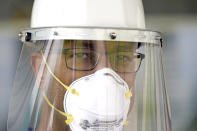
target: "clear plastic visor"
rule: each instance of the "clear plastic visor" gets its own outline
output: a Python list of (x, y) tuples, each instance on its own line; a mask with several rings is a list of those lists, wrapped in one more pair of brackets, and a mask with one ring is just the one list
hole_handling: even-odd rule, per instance
[(17, 130), (24, 131), (57, 131), (61, 130), (68, 131), (104, 131), (127, 131), (131, 130), (136, 131), (170, 131), (170, 116), (165, 88), (161, 59), (161, 44), (140, 42), (132, 42), (97, 40), (78, 40), (56, 39), (38, 40), (24, 43), (17, 71), (9, 109), (8, 124), (8, 131), (13, 131)]

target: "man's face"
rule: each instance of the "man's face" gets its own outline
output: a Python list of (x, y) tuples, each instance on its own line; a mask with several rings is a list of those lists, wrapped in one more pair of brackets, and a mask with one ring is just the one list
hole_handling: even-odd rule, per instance
[[(136, 57), (134, 55), (137, 48), (137, 43), (115, 42), (91, 41), (78, 41), (67, 40), (63, 41), (54, 41), (50, 48), (46, 48), (45, 52), (50, 51), (47, 58), (47, 63), (57, 78), (66, 85), (68, 86), (77, 79), (91, 74), (102, 68), (110, 68), (113, 70), (127, 83), (133, 94), (131, 98), (130, 111), (132, 108), (134, 97), (134, 84), (136, 73), (134, 72), (136, 63), (132, 60)], [(63, 111), (64, 111), (63, 104), (64, 97), (66, 90), (60, 83), (53, 78), (49, 71), (45, 67), (40, 86), (41, 89), (46, 89), (46, 93), (49, 100), (55, 107)], [(62, 117), (63, 120), (65, 117), (60, 115), (59, 117)]]

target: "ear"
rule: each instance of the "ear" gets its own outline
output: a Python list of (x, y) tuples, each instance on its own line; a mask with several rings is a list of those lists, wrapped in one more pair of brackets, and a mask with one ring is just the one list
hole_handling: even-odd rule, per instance
[(32, 53), (31, 58), (31, 63), (30, 63), (33, 71), (35, 75), (35, 77), (37, 77), (39, 70), (42, 60), (42, 57), (40, 53)]

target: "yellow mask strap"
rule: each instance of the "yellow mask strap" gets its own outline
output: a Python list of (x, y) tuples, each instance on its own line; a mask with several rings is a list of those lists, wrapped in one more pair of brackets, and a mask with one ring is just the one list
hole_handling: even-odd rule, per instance
[[(131, 88), (125, 95), (126, 99), (130, 99), (132, 97), (132, 93)], [(125, 121), (124, 124), (126, 126), (128, 126), (129, 122), (130, 121)]]
[(42, 51), (41, 50), (41, 54), (42, 56), (48, 71), (53, 77), (56, 81), (60, 83), (63, 87), (73, 94), (77, 95), (78, 96), (79, 96), (79, 92), (75, 89), (73, 89), (66, 85), (60, 80), (58, 79), (54, 73), (53, 73), (48, 64), (45, 57), (44, 56)]
[(126, 99), (128, 99), (132, 97), (132, 93), (131, 88), (125, 95)]
[(128, 126), (129, 122), (130, 121), (125, 121), (124, 124), (126, 126)]
[[(126, 99), (130, 99), (132, 97), (132, 93), (131, 88), (125, 95)], [(126, 126), (128, 126), (129, 122), (130, 121), (125, 121), (124, 124)]]
[(67, 117), (67, 121), (66, 119), (65, 122), (66, 124), (70, 124), (74, 119), (72, 115), (70, 114), (65, 113), (53, 106), (48, 99), (45, 93), (43, 93), (43, 96), (48, 105), (53, 109), (62, 115), (66, 117)]

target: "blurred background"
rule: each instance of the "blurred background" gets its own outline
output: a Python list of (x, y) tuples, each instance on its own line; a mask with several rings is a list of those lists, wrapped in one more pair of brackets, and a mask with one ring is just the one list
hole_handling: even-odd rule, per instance
[[(165, 72), (167, 89), (168, 89), (168, 94), (170, 99), (172, 115), (172, 127), (173, 131), (197, 131), (197, 94), (196, 96), (197, 88), (197, 60), (196, 56), (197, 48), (197, 0), (143, 0), (146, 17), (147, 28), (160, 31), (163, 33), (164, 42), (163, 51), (163, 60)], [(6, 122), (8, 114), (8, 104), (12, 87), (17, 64), (19, 57), (22, 44), (17, 37), (17, 33), (22, 29), (29, 27), (30, 24), (31, 8), (32, 10), (33, 0), (0, 0), (0, 131), (6, 131)]]

